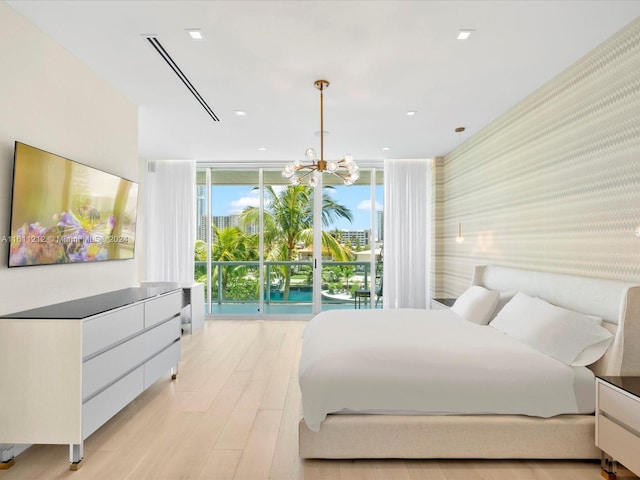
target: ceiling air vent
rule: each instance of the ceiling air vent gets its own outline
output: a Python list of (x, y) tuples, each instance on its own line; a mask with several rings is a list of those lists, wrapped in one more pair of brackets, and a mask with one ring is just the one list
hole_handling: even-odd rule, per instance
[(156, 37), (148, 36), (147, 39), (158, 53), (185, 85), (214, 121), (219, 121), (219, 119), (204, 99), (195, 88), (164, 48)]

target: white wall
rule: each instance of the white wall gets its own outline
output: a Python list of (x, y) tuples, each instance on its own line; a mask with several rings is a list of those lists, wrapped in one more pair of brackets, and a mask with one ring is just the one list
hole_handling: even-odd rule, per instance
[[(0, 1), (0, 237), (9, 235), (14, 140), (19, 141), (135, 181), (140, 181), (140, 162), (138, 158), (138, 128), (137, 107), (96, 75), (75, 57), (55, 43), (6, 4)], [(140, 250), (141, 243), (138, 236), (135, 259), (84, 264), (37, 266), (7, 269), (8, 243), (0, 243), (0, 313), (7, 313), (135, 285), (138, 281)], [(138, 231), (142, 224), (139, 210)]]

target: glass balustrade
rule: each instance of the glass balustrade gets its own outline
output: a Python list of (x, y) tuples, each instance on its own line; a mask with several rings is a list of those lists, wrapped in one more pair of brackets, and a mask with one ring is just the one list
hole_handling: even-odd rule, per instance
[[(259, 276), (260, 263), (256, 261), (212, 261), (210, 265), (211, 271), (211, 285), (205, 284), (205, 303), (209, 304), (209, 312), (214, 315), (297, 314), (311, 313), (313, 291), (312, 284), (312, 261), (265, 261), (262, 309), (261, 313)], [(369, 299), (357, 299), (357, 292), (370, 291), (372, 278), (370, 270), (370, 262), (343, 262), (323, 260), (321, 295), (323, 310), (369, 306)], [(379, 285), (383, 269), (378, 268), (374, 285)], [(195, 262), (196, 269), (206, 270), (206, 262)], [(208, 289), (210, 302), (206, 300)]]

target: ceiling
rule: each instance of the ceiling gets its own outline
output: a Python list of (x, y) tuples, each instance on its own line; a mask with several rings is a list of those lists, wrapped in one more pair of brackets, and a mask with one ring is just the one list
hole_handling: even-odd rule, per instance
[[(143, 159), (195, 159), (199, 161), (286, 161), (303, 158), (306, 147), (319, 148), (319, 92), (312, 86), (317, 79), (328, 79), (331, 84), (324, 94), (325, 159), (337, 159), (348, 152), (363, 164), (385, 158), (423, 158), (444, 155), (640, 15), (640, 1), (381, 1), (181, 1), (21, 0), (6, 2), (139, 106), (139, 151)], [(220, 120), (215, 123), (146, 39), (154, 34)], [(192, 41), (184, 29), (200, 29), (206, 40)], [(461, 28), (475, 30), (466, 41), (455, 39)], [(459, 126), (467, 129), (460, 134), (453, 131)], [(247, 112), (243, 117), (234, 113), (239, 110)]]

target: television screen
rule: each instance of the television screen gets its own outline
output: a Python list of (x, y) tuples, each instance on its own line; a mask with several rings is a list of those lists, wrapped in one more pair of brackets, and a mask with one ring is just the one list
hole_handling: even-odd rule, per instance
[(9, 257), (8, 267), (32, 265), (90, 262), (134, 258), (134, 252), (138, 187), (136, 183), (16, 141), (15, 147)]

